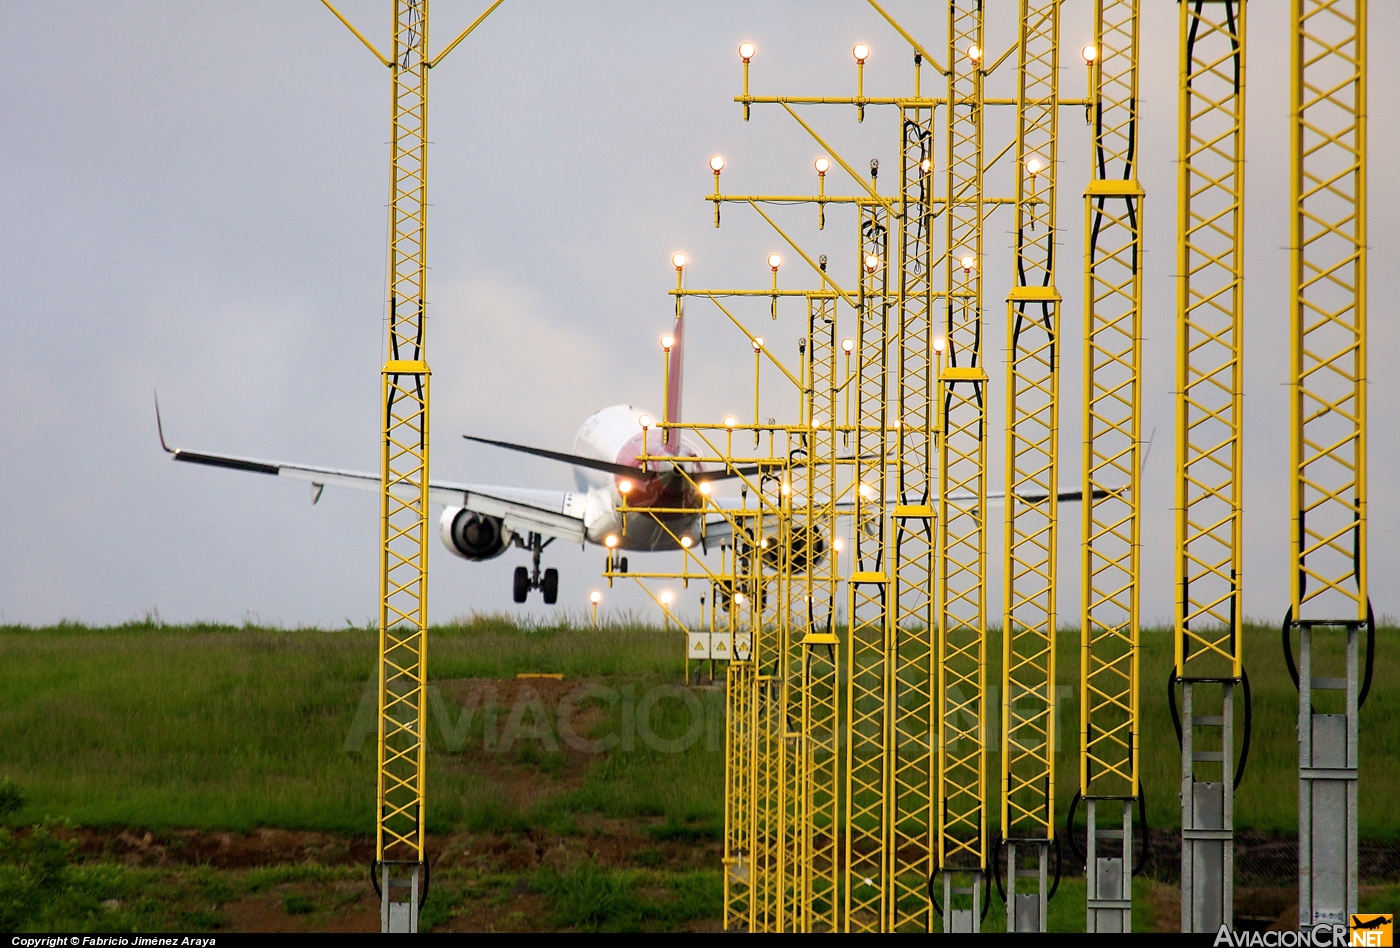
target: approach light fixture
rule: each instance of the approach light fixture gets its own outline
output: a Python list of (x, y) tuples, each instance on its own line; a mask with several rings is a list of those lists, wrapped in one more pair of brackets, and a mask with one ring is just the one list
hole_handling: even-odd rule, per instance
[(727, 429), (733, 429), (737, 424), (737, 420), (735, 416), (730, 415), (725, 417), (723, 421), (724, 424)]
[(632, 490), (632, 481), (624, 479), (618, 482), (618, 492), (624, 495), (628, 493)]
[(867, 44), (859, 43), (853, 47), (852, 53), (857, 63), (863, 65), (870, 54), (870, 49)]
[(648, 429), (652, 424), (653, 418), (648, 414), (643, 414), (638, 417), (638, 423), (641, 428)]
[(675, 346), (675, 339), (673, 335), (668, 333), (661, 336), (660, 341), (661, 347), (668, 352)]
[(744, 42), (739, 45), (738, 51), (744, 63), (749, 63), (756, 53), (756, 48), (754, 44), (750, 42)]
[(933, 341), (932, 345), (935, 353), (941, 353), (945, 350), (946, 343), (945, 339), (941, 337), (936, 337)]
[(967, 55), (970, 61), (974, 64), (980, 63), (983, 53), (982, 49), (976, 45), (972, 45), (967, 50)]
[(824, 176), (830, 167), (830, 161), (825, 157), (819, 157), (814, 161), (814, 166), (819, 176)]
[(590, 602), (596, 605), (601, 602), (602, 596), (601, 592), (595, 590), (589, 595)]
[(976, 261), (974, 256), (969, 255), (963, 255), (959, 261), (965, 275), (970, 273), (976, 269)]
[(847, 337), (841, 340), (841, 349), (848, 355), (852, 353), (855, 344), (852, 338)]
[(880, 258), (872, 253), (865, 256), (865, 266), (868, 272), (872, 274), (878, 270), (880, 265)]
[(711, 493), (712, 488), (710, 483), (708, 481), (704, 481), (699, 484), (699, 490), (702, 495), (707, 496)]
[(710, 167), (714, 174), (718, 175), (722, 171), (725, 166), (725, 160), (719, 154), (712, 156), (709, 162)]
[(1025, 166), (1028, 173), (1032, 178), (1036, 177), (1041, 170), (1045, 167), (1039, 158), (1034, 156), (1026, 159)]
[(751, 344), (754, 350), (757, 353), (762, 350), (765, 343), (764, 337), (756, 336), (752, 338)]
[(693, 544), (692, 538), (688, 536), (683, 536), (680, 540), (680, 544), (683, 548), (688, 550)]
[(932, 167), (932, 160), (929, 158), (924, 158), (920, 163), (920, 168), (924, 174), (928, 174)]
[(605, 539), (605, 545), (609, 550), (616, 548), (619, 542), (617, 535), (613, 534), (608, 534)]
[(772, 253), (767, 257), (767, 262), (771, 269), (776, 273), (782, 264), (783, 261), (781, 255), (777, 253)]
[(780, 488), (782, 495), (789, 496), (792, 492), (792, 485), (787, 481), (783, 481)]
[(1091, 65), (1097, 60), (1099, 51), (1094, 44), (1089, 44), (1084, 46), (1081, 52), (1082, 57), (1086, 65)]
[(663, 606), (668, 607), (674, 601), (674, 594), (669, 590), (664, 590), (660, 593), (659, 598)]
[(874, 488), (864, 482), (860, 482), (858, 489), (858, 494), (864, 499), (870, 499), (874, 494)]
[(842, 538), (836, 537), (833, 543), (834, 548), (837, 553), (840, 553), (844, 547), (844, 543)]
[(680, 252), (673, 254), (671, 261), (676, 270), (681, 270), (687, 265), (687, 258), (685, 254)]
[(739, 605), (743, 604), (745, 600), (745, 596), (741, 593), (736, 593), (734, 596), (734, 600), (735, 604)]

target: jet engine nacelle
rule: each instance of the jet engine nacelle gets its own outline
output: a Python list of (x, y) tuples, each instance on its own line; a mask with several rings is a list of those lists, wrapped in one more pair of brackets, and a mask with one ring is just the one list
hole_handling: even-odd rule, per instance
[(499, 556), (510, 546), (513, 534), (506, 529), (501, 518), (487, 516), (462, 508), (449, 507), (444, 510), (440, 521), (441, 537), (444, 544), (454, 554), (471, 561), (482, 561)]

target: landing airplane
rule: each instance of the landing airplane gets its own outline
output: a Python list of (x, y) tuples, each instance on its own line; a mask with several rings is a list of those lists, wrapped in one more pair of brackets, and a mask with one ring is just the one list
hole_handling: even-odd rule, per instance
[[(441, 540), (452, 554), (473, 562), (494, 559), (513, 547), (529, 551), (533, 567), (518, 566), (513, 573), (513, 601), (523, 604), (532, 590), (539, 590), (546, 604), (557, 603), (559, 573), (553, 568), (541, 570), (541, 553), (556, 540), (609, 546), (623, 552), (679, 551), (681, 538), (703, 545), (730, 536), (730, 522), (720, 516), (702, 524), (702, 514), (633, 514), (624, 533), (619, 507), (625, 494), (630, 508), (703, 509), (710, 482), (757, 473), (757, 468), (722, 467), (706, 462), (685, 460), (702, 455), (701, 447), (674, 428), (659, 430), (644, 422), (651, 416), (631, 405), (612, 405), (592, 414), (577, 431), (572, 454), (465, 435), (468, 440), (572, 464), (576, 490), (562, 491), (429, 480), (429, 502), (443, 507), (439, 522)], [(166, 445), (157, 402), (156, 411), (161, 447), (177, 461), (258, 473), (310, 482), (314, 504), (327, 485), (377, 493), (382, 489), (379, 474), (198, 452)], [(681, 416), (684, 328), (682, 315), (676, 316), (666, 388), (667, 422), (678, 423)], [(638, 455), (674, 457), (670, 465), (652, 460), (644, 471)], [(1079, 501), (1081, 491), (1059, 493), (1063, 501)], [(1005, 493), (989, 491), (987, 500), (1001, 500)], [(618, 562), (622, 572), (628, 569), (625, 555)]]

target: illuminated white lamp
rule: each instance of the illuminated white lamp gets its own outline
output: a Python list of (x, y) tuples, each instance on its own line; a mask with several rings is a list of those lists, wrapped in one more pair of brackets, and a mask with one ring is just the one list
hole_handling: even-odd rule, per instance
[(602, 596), (601, 592), (595, 590), (590, 594), (589, 601), (595, 605), (601, 602)]
[(618, 489), (620, 493), (625, 495), (631, 491), (633, 485), (631, 481), (625, 479), (618, 482)]
[(880, 258), (873, 254), (867, 254), (865, 257), (865, 266), (868, 272), (873, 274), (880, 267)]
[(848, 355), (852, 353), (855, 344), (852, 338), (847, 337), (841, 340), (841, 349)]
[(707, 481), (699, 483), (699, 490), (702, 495), (708, 496), (712, 490), (712, 485)]
[(719, 174), (725, 166), (725, 160), (719, 154), (712, 156), (709, 163), (710, 167), (715, 174)]
[(674, 253), (671, 259), (674, 267), (678, 270), (683, 269), (687, 263), (687, 258), (685, 253)]
[(753, 348), (756, 353), (763, 349), (765, 342), (764, 338), (760, 336), (756, 336), (752, 338), (751, 343)]
[(756, 52), (756, 48), (754, 44), (750, 42), (742, 42), (739, 47), (738, 50), (742, 60), (746, 63), (750, 62)]
[(605, 546), (610, 549), (617, 547), (619, 542), (617, 535), (613, 534), (609, 534), (605, 539)]
[(1081, 52), (1082, 57), (1087, 65), (1091, 65), (1098, 59), (1098, 48), (1093, 44), (1089, 44), (1084, 46)]
[(976, 269), (976, 261), (974, 256), (969, 254), (961, 257), (960, 264), (965, 274), (969, 274)]
[(644, 429), (648, 428), (652, 425), (653, 419), (649, 414), (643, 414), (638, 417), (638, 425)]
[(859, 484), (858, 492), (861, 497), (865, 499), (870, 499), (874, 494), (874, 488), (863, 482)]
[(668, 606), (672, 603), (674, 596), (670, 590), (664, 590), (660, 593), (659, 598), (663, 606)]
[(933, 341), (932, 345), (935, 353), (941, 353), (944, 351), (946, 344), (946, 340), (941, 337), (936, 337)]
[(975, 64), (981, 61), (983, 53), (982, 49), (976, 45), (972, 45), (967, 50), (967, 55), (970, 61)]
[(824, 176), (830, 167), (830, 161), (825, 157), (819, 157), (815, 160), (814, 165), (815, 169), (820, 176)]
[(773, 253), (768, 256), (767, 261), (771, 269), (775, 272), (779, 269), (783, 262), (780, 254)]
[(870, 55), (870, 48), (865, 43), (858, 43), (853, 48), (852, 53), (858, 64), (863, 64)]
[(836, 537), (833, 544), (835, 550), (838, 554), (844, 549), (844, 542), (842, 538)]
[(724, 417), (723, 422), (726, 428), (731, 429), (737, 425), (737, 420), (733, 415)]
[(1027, 171), (1030, 176), (1034, 178), (1042, 170), (1044, 166), (1039, 158), (1032, 156), (1026, 160), (1025, 165)]
[(668, 333), (661, 336), (660, 341), (661, 346), (664, 350), (669, 352), (675, 343), (675, 339), (673, 335)]
[(741, 593), (736, 593), (734, 597), (734, 602), (739, 605), (743, 604), (745, 600), (745, 596)]
[(681, 545), (684, 549), (688, 549), (693, 545), (693, 540), (688, 536), (683, 536), (680, 540)]

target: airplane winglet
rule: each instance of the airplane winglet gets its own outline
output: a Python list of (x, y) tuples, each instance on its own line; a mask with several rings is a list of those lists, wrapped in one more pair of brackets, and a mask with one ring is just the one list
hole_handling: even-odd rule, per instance
[(153, 391), (158, 432), (158, 435), (162, 449), (167, 453), (172, 454), (176, 454), (175, 450), (168, 447), (163, 435), (163, 427), (159, 408), (158, 393)]

